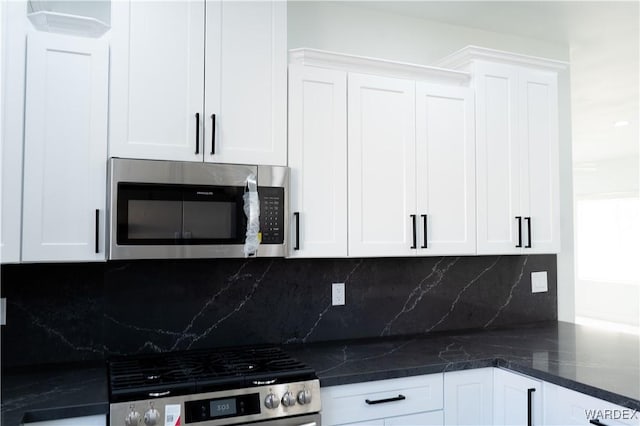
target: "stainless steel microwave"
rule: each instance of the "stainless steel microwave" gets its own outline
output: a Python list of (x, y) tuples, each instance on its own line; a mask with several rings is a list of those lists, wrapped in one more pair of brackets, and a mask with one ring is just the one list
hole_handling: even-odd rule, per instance
[[(109, 211), (108, 242), (108, 259), (220, 258), (244, 257), (248, 223), (252, 223), (255, 230), (259, 219), (259, 231), (253, 241), (260, 241), (252, 255), (263, 257), (283, 257), (286, 252), (289, 171), (287, 167), (219, 164), (111, 158), (108, 165), (109, 177), (108, 204)], [(251, 190), (251, 181), (259, 201), (249, 206), (259, 206), (258, 213), (247, 218), (245, 193)]]

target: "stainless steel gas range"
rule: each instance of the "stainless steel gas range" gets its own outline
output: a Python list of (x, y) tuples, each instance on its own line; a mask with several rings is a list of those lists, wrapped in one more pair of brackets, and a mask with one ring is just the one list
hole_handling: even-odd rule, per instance
[(260, 422), (260, 426), (282, 425), (291, 426), (320, 426), (320, 395), (319, 382), (313, 370), (289, 356), (277, 347), (256, 347), (213, 350), (201, 350), (116, 358), (109, 360), (110, 426), (207, 426), (251, 424)]

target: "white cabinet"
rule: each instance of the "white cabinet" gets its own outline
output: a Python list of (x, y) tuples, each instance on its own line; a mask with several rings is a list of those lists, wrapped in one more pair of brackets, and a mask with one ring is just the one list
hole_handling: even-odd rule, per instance
[(545, 382), (543, 386), (544, 390), (544, 425), (585, 425), (598, 424), (610, 426), (627, 425), (625, 426), (640, 425), (640, 413), (635, 410), (616, 405), (578, 392)]
[(106, 415), (95, 415), (93, 416), (89, 416), (54, 420), (35, 422), (24, 423), (24, 426), (105, 426), (107, 423)]
[(427, 375), (344, 385), (321, 388), (322, 408), (322, 424), (333, 425), (367, 424), (374, 425), (442, 424), (442, 413), (443, 403), (442, 392), (443, 378), (442, 374)]
[(107, 138), (108, 65), (108, 46), (105, 40), (83, 38), (45, 33), (31, 33), (28, 38), (26, 80), (24, 157), (22, 261), (60, 261), (101, 260), (105, 258), (104, 243)]
[(539, 425), (543, 424), (542, 409), (543, 405), (542, 382), (521, 375), (496, 368), (494, 370), (493, 387), (494, 391), (493, 396), (493, 425)]
[(21, 238), (23, 151), (25, 50), (26, 42), (26, 21), (27, 6), (25, 1), (9, 1), (1, 3), (2, 15), (0, 25), (2, 44), (0, 48), (1, 79), (0, 132), (1, 183), (0, 240), (0, 262), (5, 263), (20, 262)]
[(420, 232), (417, 254), (422, 255), (471, 255), (476, 253), (475, 186), (475, 162), (474, 109), (473, 93), (470, 88), (440, 85), (416, 82), (416, 149), (417, 171), (417, 210)]
[(222, 2), (221, 1), (114, 2), (112, 6), (112, 25), (110, 131), (110, 155), (118, 157), (237, 163), (286, 165), (286, 2), (277, 1), (253, 2)]
[(349, 256), (364, 256), (459, 255), (475, 253), (475, 166), (473, 94), (469, 88), (442, 85), (369, 75), (349, 74), (348, 94)]
[(348, 93), (348, 141), (349, 255), (357, 257), (368, 256), (415, 256), (416, 188), (415, 133), (415, 82), (410, 80), (361, 74), (349, 74)]
[(464, 370), (444, 373), (444, 424), (448, 426), (471, 425), (469, 426), (493, 425), (493, 368), (480, 368), (482, 369)]
[(347, 251), (347, 85), (346, 72), (291, 64), (289, 71), (289, 138), (290, 196), (291, 224), (290, 257), (347, 257)]
[(530, 70), (526, 68), (511, 65), (479, 62), (474, 64), (473, 77), (476, 90), (477, 143), (478, 235), (478, 254), (511, 254), (554, 253), (559, 251), (559, 191), (557, 78), (555, 72)]

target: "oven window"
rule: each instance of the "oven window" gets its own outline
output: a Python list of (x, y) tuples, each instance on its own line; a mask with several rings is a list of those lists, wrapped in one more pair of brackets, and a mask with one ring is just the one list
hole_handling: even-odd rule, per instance
[(119, 183), (118, 187), (117, 214), (117, 244), (122, 245), (186, 245), (209, 244), (243, 244), (246, 231), (246, 219), (243, 209), (243, 187), (200, 186), (186, 185), (168, 185), (129, 183)]

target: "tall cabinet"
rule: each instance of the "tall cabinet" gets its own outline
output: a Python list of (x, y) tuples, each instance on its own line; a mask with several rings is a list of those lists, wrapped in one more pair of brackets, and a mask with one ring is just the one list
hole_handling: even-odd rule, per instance
[(440, 61), (438, 65), (470, 71), (476, 95), (477, 203), (477, 254), (518, 254), (557, 253), (560, 249), (558, 130), (558, 100), (557, 73), (567, 66), (562, 62), (469, 46)]
[(111, 84), (110, 89), (110, 156), (136, 158), (233, 163), (286, 165), (286, 1), (229, 2), (196, 0), (187, 2), (112, 2)]

